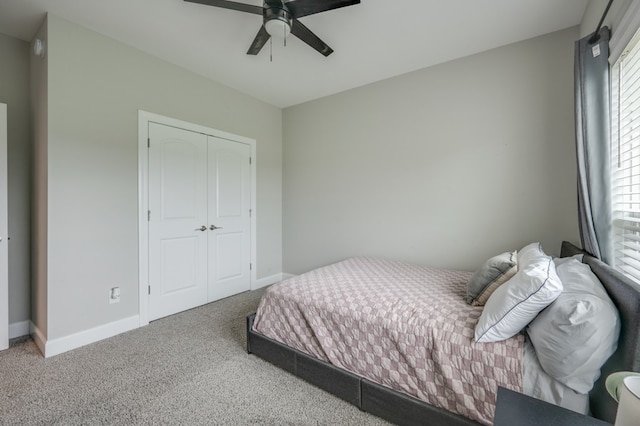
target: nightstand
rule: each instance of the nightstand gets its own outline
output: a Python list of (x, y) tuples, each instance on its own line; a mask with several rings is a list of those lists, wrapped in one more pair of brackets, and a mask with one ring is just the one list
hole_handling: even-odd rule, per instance
[(505, 388), (499, 387), (497, 397), (496, 410), (494, 420), (494, 426), (574, 426), (611, 426), (610, 423), (563, 408), (531, 397)]

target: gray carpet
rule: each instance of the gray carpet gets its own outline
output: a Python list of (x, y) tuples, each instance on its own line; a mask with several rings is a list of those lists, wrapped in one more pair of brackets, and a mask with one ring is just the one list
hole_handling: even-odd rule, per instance
[(245, 315), (256, 310), (262, 290), (245, 293), (156, 321), (145, 327), (47, 359), (43, 358), (32, 340), (27, 337), (12, 340), (9, 350), (0, 352), (0, 425), (40, 424), (77, 425), (181, 424), (236, 425), (262, 424), (267, 425), (383, 425), (387, 423), (277, 368), (253, 355), (247, 354), (245, 348)]

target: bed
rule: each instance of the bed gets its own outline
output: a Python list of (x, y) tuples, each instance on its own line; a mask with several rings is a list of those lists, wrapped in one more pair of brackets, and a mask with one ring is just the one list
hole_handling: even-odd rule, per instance
[[(464, 356), (473, 359), (491, 359), (490, 364), (509, 367), (502, 371), (492, 371), (477, 375), (479, 381), (474, 383), (473, 367), (460, 366), (460, 360), (454, 357), (445, 361), (455, 366), (454, 371), (439, 376), (440, 380), (456, 381), (457, 370), (462, 371), (464, 389), (457, 385), (463, 397), (452, 396), (450, 390), (437, 389), (434, 385), (403, 385), (413, 377), (428, 375), (422, 365), (413, 358), (413, 349), (399, 348), (396, 355), (385, 355), (389, 347), (381, 351), (375, 337), (367, 338), (361, 324), (368, 321), (375, 325), (375, 312), (379, 309), (393, 309), (393, 306), (383, 306), (386, 300), (393, 300), (395, 304), (404, 304), (404, 299), (396, 297), (377, 297), (378, 305), (363, 301), (359, 311), (372, 318), (338, 319), (337, 331), (315, 327), (325, 346), (317, 344), (318, 337), (305, 331), (318, 314), (305, 307), (306, 316), (300, 314), (291, 325), (271, 324), (271, 328), (282, 329), (281, 335), (257, 331), (254, 326), (255, 314), (247, 316), (247, 351), (260, 357), (353, 404), (363, 410), (398, 424), (470, 425), (490, 423), (498, 385), (522, 392), (522, 383), (510, 376), (509, 370), (523, 369), (513, 352), (523, 351), (525, 340), (522, 333), (492, 350), (493, 344), (473, 346), (479, 353)], [(595, 417), (610, 421), (615, 418), (616, 404), (604, 389), (604, 379), (610, 372), (626, 370), (640, 371), (640, 331), (634, 325), (640, 322), (640, 293), (637, 286), (621, 275), (593, 257), (586, 255), (582, 258), (604, 286), (619, 313), (621, 328), (617, 349), (602, 368), (602, 374), (589, 394), (589, 408)], [(436, 316), (450, 316), (457, 312), (460, 331), (454, 326), (435, 327), (439, 333), (417, 337), (419, 347), (439, 341), (446, 342), (444, 353), (469, 352), (468, 348), (457, 348), (455, 343), (469, 338), (469, 322), (477, 322), (482, 310), (458, 303), (452, 311), (441, 311)], [(412, 272), (397, 268), (397, 263), (381, 261), (368, 264), (368, 259), (356, 258), (341, 267), (356, 270), (367, 268), (367, 273), (378, 277), (393, 276), (406, 285), (417, 278), (424, 268)], [(367, 286), (363, 281), (360, 295), (341, 295), (339, 304), (333, 301), (334, 311), (347, 313), (366, 296)], [(468, 272), (431, 270), (440, 274), (443, 281), (456, 283), (458, 295), (470, 276)], [(349, 337), (345, 345), (358, 348), (358, 356), (341, 355), (339, 339), (335, 339), (335, 352), (331, 347), (333, 343), (331, 332)], [(327, 276), (322, 278), (335, 284), (334, 290), (341, 288), (341, 274), (335, 275), (332, 269), (321, 268), (314, 273)], [(427, 296), (445, 308), (453, 303), (452, 296), (436, 292)], [(563, 242), (562, 255), (566, 257), (582, 253), (579, 248)], [(400, 321), (411, 322), (416, 320), (415, 316), (400, 308)], [(406, 302), (422, 303), (418, 294), (408, 291)], [(296, 282), (303, 287), (307, 274), (303, 274)], [(357, 282), (358, 272), (354, 272), (349, 279)], [(263, 314), (259, 321), (268, 323), (268, 315)], [(389, 280), (388, 291), (394, 293), (393, 285)], [(473, 410), (473, 406), (480, 407), (478, 412)]]

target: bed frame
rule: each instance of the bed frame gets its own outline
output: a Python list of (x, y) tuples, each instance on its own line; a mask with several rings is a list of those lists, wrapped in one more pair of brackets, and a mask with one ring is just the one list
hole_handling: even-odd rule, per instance
[[(329, 364), (253, 331), (254, 314), (247, 316), (247, 351), (354, 405), (360, 409), (400, 425), (479, 425), (469, 419), (380, 385), (352, 373)], [(618, 404), (610, 397), (605, 388), (604, 381), (609, 374), (616, 371), (640, 371), (640, 287), (622, 274), (568, 242), (562, 242), (561, 257), (577, 254), (585, 254), (583, 262), (588, 264), (603, 284), (620, 313), (622, 327), (617, 350), (603, 366), (601, 376), (590, 393), (590, 408), (594, 417), (613, 423)]]

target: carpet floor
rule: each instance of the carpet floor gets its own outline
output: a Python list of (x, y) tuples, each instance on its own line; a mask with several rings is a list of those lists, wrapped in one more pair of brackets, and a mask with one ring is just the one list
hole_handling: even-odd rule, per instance
[(152, 322), (147, 326), (71, 351), (47, 359), (43, 358), (33, 341), (28, 337), (13, 339), (8, 350), (0, 352), (0, 424), (7, 425), (284, 425), (384, 425), (388, 423), (357, 408), (246, 352), (245, 316), (255, 311), (263, 290), (248, 292)]

